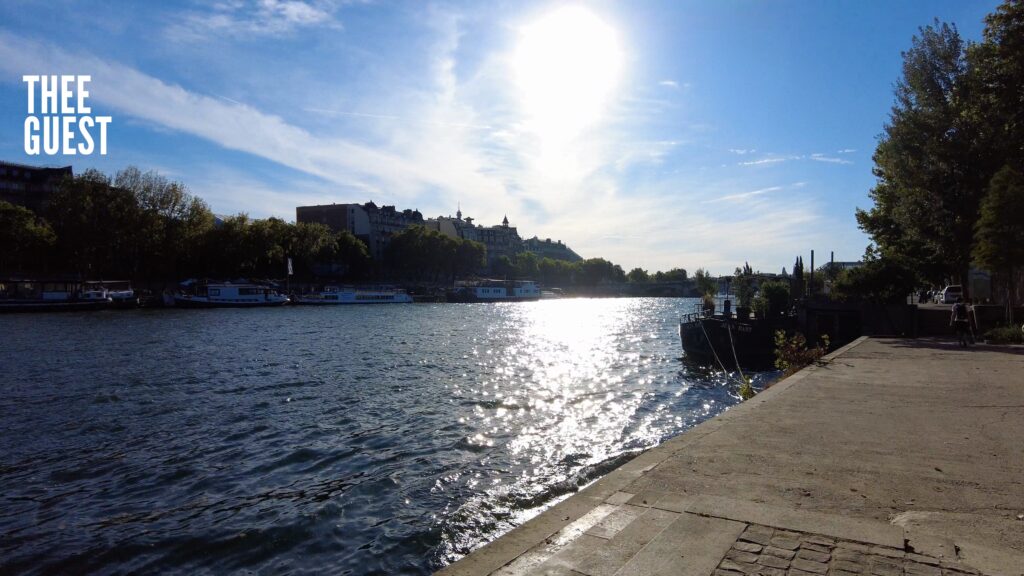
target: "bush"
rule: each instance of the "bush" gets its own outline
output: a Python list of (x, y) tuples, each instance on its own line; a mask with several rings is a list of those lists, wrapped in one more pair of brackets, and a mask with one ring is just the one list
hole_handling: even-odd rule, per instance
[(821, 344), (812, 348), (808, 347), (805, 336), (798, 332), (788, 339), (783, 331), (779, 330), (775, 332), (775, 349), (776, 359), (775, 366), (780, 370), (784, 371), (784, 377), (795, 373), (805, 366), (817, 361), (827, 353), (829, 346), (829, 339), (827, 335), (823, 336)]
[(758, 316), (762, 318), (776, 317), (782, 315), (789, 308), (790, 298), (790, 285), (786, 282), (773, 280), (769, 280), (761, 283), (760, 290), (760, 294), (754, 299), (754, 308)]
[(1024, 330), (1015, 326), (1002, 326), (991, 329), (984, 334), (984, 338), (986, 342), (996, 344), (1019, 344), (1024, 343)]
[(833, 295), (840, 301), (853, 302), (902, 303), (906, 301), (906, 295), (913, 291), (918, 282), (915, 275), (906, 262), (898, 258), (866, 258), (862, 266), (842, 271), (838, 276), (833, 286)]

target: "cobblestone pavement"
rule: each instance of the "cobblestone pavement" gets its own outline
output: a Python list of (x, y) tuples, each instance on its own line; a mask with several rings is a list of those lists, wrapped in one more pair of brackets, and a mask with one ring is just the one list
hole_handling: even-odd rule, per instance
[(747, 576), (751, 575), (778, 576), (962, 576), (980, 573), (960, 563), (884, 546), (870, 545), (831, 538), (820, 535), (789, 531), (753, 524), (748, 526), (726, 554), (714, 572), (715, 576)]

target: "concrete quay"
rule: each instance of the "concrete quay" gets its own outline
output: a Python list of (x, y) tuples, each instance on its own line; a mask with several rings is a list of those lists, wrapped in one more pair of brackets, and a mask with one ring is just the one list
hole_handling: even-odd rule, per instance
[(440, 571), (443, 576), (543, 574), (547, 575), (824, 576), (891, 576), (1024, 575), (1024, 347), (977, 346), (962, 350), (951, 340), (860, 339), (725, 413), (642, 454), (532, 520)]

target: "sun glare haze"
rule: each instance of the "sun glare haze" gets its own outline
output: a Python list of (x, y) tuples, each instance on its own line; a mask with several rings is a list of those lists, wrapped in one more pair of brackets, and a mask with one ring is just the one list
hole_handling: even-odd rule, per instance
[(540, 136), (543, 146), (556, 148), (568, 143), (588, 127), (600, 121), (608, 103), (614, 95), (623, 62), (623, 54), (616, 31), (589, 10), (581, 7), (564, 7), (548, 13), (523, 28), (514, 59), (517, 84), (521, 91), (529, 128)]

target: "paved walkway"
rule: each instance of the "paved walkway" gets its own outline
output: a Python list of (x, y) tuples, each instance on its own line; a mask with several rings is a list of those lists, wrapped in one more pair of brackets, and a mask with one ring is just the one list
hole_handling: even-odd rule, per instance
[(964, 351), (948, 340), (861, 339), (829, 356), (827, 364), (808, 368), (748, 401), (643, 454), (553, 508), (440, 572), (444, 575), (636, 575), (737, 576), (742, 574), (799, 575), (951, 576), (959, 574), (1024, 575), (1024, 347), (975, 347)]

